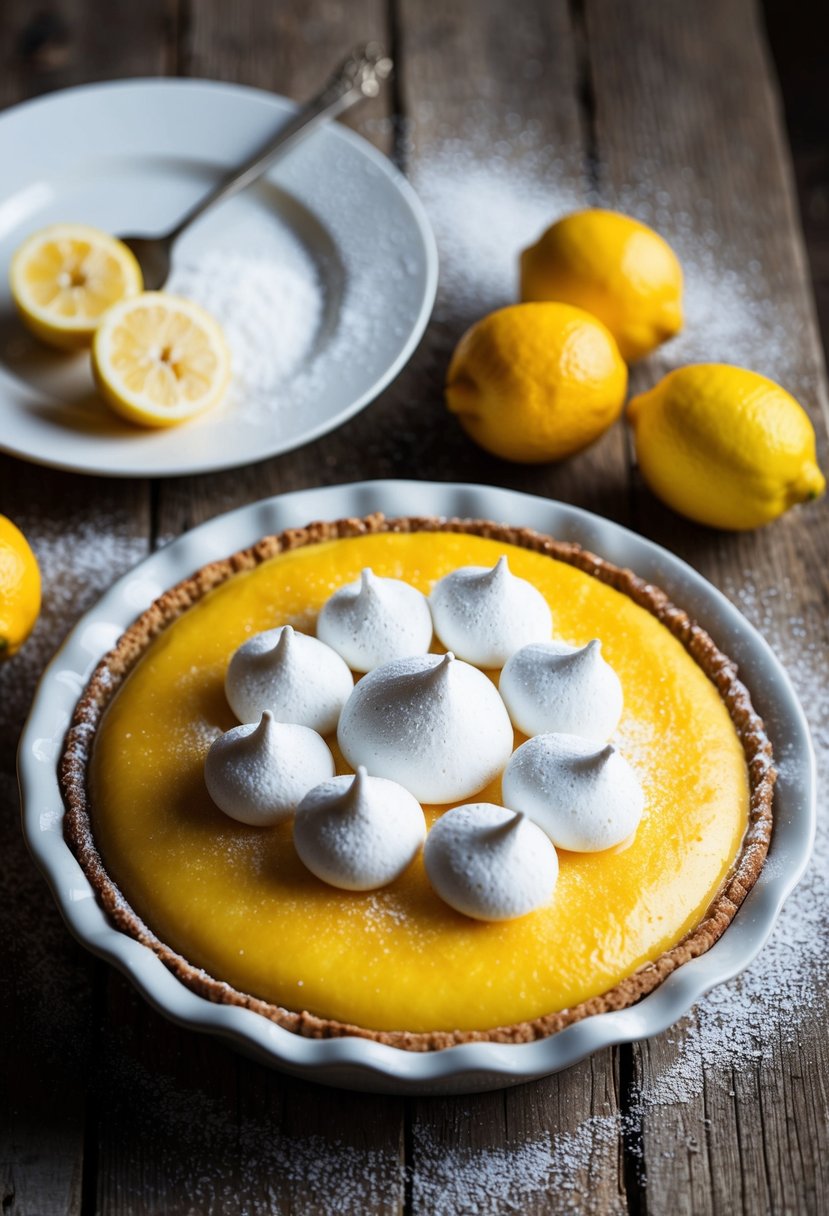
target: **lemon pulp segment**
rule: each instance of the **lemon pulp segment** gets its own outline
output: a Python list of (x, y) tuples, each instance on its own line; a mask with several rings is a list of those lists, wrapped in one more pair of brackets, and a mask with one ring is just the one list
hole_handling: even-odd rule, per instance
[(12, 293), (23, 320), (38, 337), (53, 345), (70, 348), (87, 345), (105, 312), (116, 303), (141, 291), (142, 275), (137, 261), (127, 246), (107, 233), (84, 225), (59, 224), (50, 226), (31, 235), (19, 248), (13, 260), (10, 274)]
[(96, 333), (93, 348), (93, 367), (97, 381), (111, 407), (131, 421), (150, 426), (170, 426), (188, 419), (217, 403), (226, 388), (230, 371), (230, 355), (219, 324), (203, 309), (191, 301), (159, 292), (149, 292), (112, 309)]
[[(728, 713), (710, 681), (666, 628), (629, 598), (565, 563), (493, 540), (449, 533), (382, 534), (299, 547), (229, 580), (185, 613), (155, 640), (114, 698), (98, 731), (90, 773), (94, 832), (105, 863), (132, 906), (163, 941), (218, 979), (275, 1003), (379, 1030), (489, 1029), (566, 1008), (604, 992), (679, 941), (702, 917), (738, 853), (747, 824), (748, 784), (742, 749)], [(293, 850), (290, 825), (255, 830), (228, 819), (208, 799), (201, 772), (211, 739), (235, 723), (222, 689), (229, 654), (250, 634), (284, 622), (312, 632), (317, 612), (331, 592), (369, 566), (379, 575), (404, 578), (426, 593), (439, 577), (464, 564), (491, 565), (504, 552), (514, 573), (530, 580), (549, 598), (556, 636), (579, 646), (597, 635), (623, 686), (626, 707), (616, 741), (643, 781), (647, 802), (643, 821), (628, 847), (591, 855), (561, 852), (559, 881), (552, 905), (513, 922), (485, 924), (457, 915), (432, 893), (419, 857), (398, 881), (379, 891), (357, 895), (329, 888), (306, 871)], [(474, 800), (499, 801), (497, 781)], [(426, 809), (430, 824), (444, 810)]]

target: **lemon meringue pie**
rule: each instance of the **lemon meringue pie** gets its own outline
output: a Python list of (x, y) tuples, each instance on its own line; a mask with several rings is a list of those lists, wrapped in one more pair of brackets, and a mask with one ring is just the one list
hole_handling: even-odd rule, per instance
[[(183, 982), (210, 999), (247, 1006), (296, 1033), (315, 1037), (355, 1033), (415, 1051), (479, 1039), (519, 1043), (550, 1034), (582, 1017), (631, 1004), (719, 938), (760, 871), (770, 837), (773, 770), (769, 740), (733, 665), (699, 627), (652, 585), (568, 543), (490, 522), (369, 517), (295, 529), (205, 568), (157, 600), (102, 661), (79, 703), (62, 764), (68, 839), (114, 923), (152, 948)], [(287, 790), (289, 765), (268, 758), (287, 754), (302, 776)], [(308, 732), (289, 741), (284, 727)]]

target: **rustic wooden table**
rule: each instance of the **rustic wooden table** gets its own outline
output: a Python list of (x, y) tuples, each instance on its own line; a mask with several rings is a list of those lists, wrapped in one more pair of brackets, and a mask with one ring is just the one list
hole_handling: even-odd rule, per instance
[(292, 1213), (825, 1212), (829, 1209), (828, 911), (825, 828), (813, 871), (788, 908), (776, 935), (747, 976), (712, 995), (673, 1030), (636, 1046), (604, 1051), (562, 1075), (500, 1094), (417, 1101), (343, 1093), (293, 1081), (248, 1062), (217, 1041), (180, 1030), (155, 1014), (117, 974), (71, 941), (20, 839), (14, 773), (15, 744), (40, 670), (65, 633), (112, 579), (166, 540), (221, 511), (279, 491), (369, 477), (419, 477), (501, 484), (564, 499), (610, 516), (670, 546), (715, 582), (761, 627), (792, 671), (813, 722), (825, 771), (827, 756), (827, 506), (811, 507), (756, 535), (721, 535), (686, 524), (653, 501), (636, 476), (621, 426), (588, 452), (558, 467), (523, 468), (495, 461), (473, 448), (443, 411), (440, 383), (450, 349), (467, 321), (510, 297), (503, 253), (568, 205), (602, 201), (651, 218), (679, 247), (688, 268), (691, 332), (634, 372), (634, 388), (649, 384), (675, 362), (696, 358), (741, 360), (783, 381), (812, 411), (827, 468), (826, 383), (776, 86), (758, 12), (751, 0), (550, 0), (509, 4), (496, 0), (287, 0), (272, 4), (215, 0), (61, 0), (37, 9), (25, 0), (6, 0), (0, 12), (1, 104), (76, 83), (119, 76), (177, 74), (241, 81), (300, 98), (312, 91), (349, 44), (368, 35), (391, 45), (399, 65), (394, 87), (357, 117), (356, 127), (399, 164), (425, 196), (443, 249), (444, 279), (436, 315), (414, 361), (374, 405), (337, 432), (289, 456), (223, 474), (157, 482), (103, 480), (52, 472), (0, 457), (0, 508), (25, 527), (46, 575), (43, 616), (23, 655), (0, 670), (0, 844), (3, 929), (0, 938), (0, 1179), (3, 1213)]

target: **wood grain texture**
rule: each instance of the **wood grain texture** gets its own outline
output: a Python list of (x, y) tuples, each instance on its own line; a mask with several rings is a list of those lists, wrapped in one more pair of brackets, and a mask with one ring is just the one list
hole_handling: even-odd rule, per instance
[(826, 33), (812, 8), (806, 5), (793, 6), (784, 0), (764, 0), (763, 7), (771, 50), (784, 101), (784, 113), (796, 182), (800, 216), (808, 251), (810, 273), (825, 350), (829, 344), (829, 148), (826, 137), (827, 113), (825, 98), (825, 57), (822, 53)]
[(92, 1081), (96, 1096), (96, 1118), (101, 1131), (94, 1210), (109, 1214), (156, 1212), (169, 1216), (267, 1216), (275, 1212), (306, 1214), (336, 1211), (348, 1216), (395, 1216), (402, 1211), (404, 1188), (402, 1153), (402, 1101), (336, 1091), (294, 1080), (248, 1061), (217, 1039), (177, 1028), (155, 1013), (121, 977), (113, 976), (108, 988), (103, 1035)]
[[(816, 425), (822, 462), (826, 465), (826, 379), (778, 106), (755, 8), (751, 3), (629, 3), (622, 8), (608, 0), (588, 0), (585, 9), (601, 198), (610, 204), (633, 197), (651, 218), (661, 202), (662, 229), (671, 240), (680, 215), (700, 246), (710, 231), (717, 233), (720, 273), (714, 274), (709, 305), (715, 320), (705, 333), (716, 346), (716, 310), (735, 306), (725, 295), (727, 270), (746, 283), (739, 307), (760, 306), (757, 334), (735, 332), (730, 349), (694, 350), (696, 357), (741, 362), (782, 382), (809, 410)], [(829, 991), (824, 991), (804, 1013), (797, 1036), (768, 1044), (734, 1073), (719, 1060), (696, 1060), (701, 1079), (690, 1080), (682, 1101), (642, 1109), (648, 1209), (680, 1212), (817, 1212), (829, 1205), (824, 1086), (806, 1078), (826, 1077), (829, 1063), (826, 1037), (820, 1031), (829, 1010)], [(829, 637), (825, 606), (829, 595), (829, 508), (824, 500), (757, 533), (730, 536), (680, 521), (635, 480), (633, 503), (635, 526), (687, 558), (775, 638), (780, 656), (811, 690), (799, 655), (803, 638), (809, 638), (814, 661), (826, 671)], [(636, 1048), (636, 1080), (644, 1094), (658, 1092), (660, 1076), (683, 1066), (679, 1056), (689, 1051), (674, 1032)], [(676, 361), (670, 345), (635, 373), (634, 387), (647, 387)], [(777, 1024), (785, 1024), (787, 996), (781, 993)], [(801, 1138), (792, 1128), (809, 1129)]]
[[(92, 992), (103, 968), (71, 940), (25, 848), (19, 826), (14, 757), (18, 737), (41, 670), (81, 613), (91, 606), (113, 580), (148, 553), (149, 495), (147, 484), (91, 479), (45, 470), (0, 456), (0, 509), (24, 529), (42, 566), (45, 603), (36, 630), (18, 657), (0, 667), (0, 852), (3, 858), (0, 892), (4, 926), (0, 936), (0, 1070), (3, 1098), (0, 1104), (0, 1195), (4, 1216), (61, 1216), (82, 1210), (86, 1128), (89, 1120), (84, 1081), (95, 1051), (98, 1014)], [(119, 74), (154, 74), (162, 69), (166, 53), (167, 5), (151, 0), (139, 9), (120, 0), (95, 12), (76, 0), (36, 8), (22, 0), (7, 0), (0, 12), (0, 101), (3, 105), (60, 87)]]

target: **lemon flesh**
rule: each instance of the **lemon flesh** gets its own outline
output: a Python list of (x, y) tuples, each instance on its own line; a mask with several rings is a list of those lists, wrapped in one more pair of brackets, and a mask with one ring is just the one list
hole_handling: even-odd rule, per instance
[(488, 451), (509, 460), (531, 463), (562, 459), (582, 449), (599, 437), (620, 416), (627, 387), (627, 370), (612, 336), (600, 322), (580, 309), (556, 303), (517, 304), (489, 314), (463, 335), (451, 360), (446, 383), (446, 403), (473, 440)]
[(88, 345), (105, 312), (119, 301), (137, 295), (143, 287), (141, 270), (133, 254), (121, 241), (98, 229), (79, 224), (56, 224), (34, 233), (17, 250), (11, 265), (10, 282), (14, 302), (23, 321), (36, 337), (48, 344), (63, 349), (77, 349)]
[(36, 558), (22, 532), (7, 517), (0, 515), (0, 659), (8, 658), (15, 654), (31, 632), (38, 617), (41, 601), (41, 578)]
[(774, 382), (750, 370), (723, 364), (699, 364), (682, 367), (668, 374), (653, 389), (630, 400), (628, 418), (633, 428), (639, 467), (649, 488), (669, 506), (697, 522), (727, 530), (748, 530), (767, 524), (796, 504), (819, 496), (825, 491), (825, 479), (816, 462), (815, 433), (808, 415), (794, 398)]
[(601, 209), (588, 209), (571, 214), (552, 224), (535, 244), (522, 252), (520, 262), (522, 301), (553, 300), (580, 307), (598, 317), (614, 336), (624, 359), (629, 363), (643, 357), (680, 331), (683, 323), (682, 302), (683, 280), (681, 265), (668, 243), (650, 227), (620, 213)]
[(119, 415), (132, 422), (149, 427), (168, 427), (184, 422), (218, 404), (225, 392), (230, 378), (230, 354), (220, 325), (209, 313), (191, 301), (161, 292), (148, 292), (113, 307), (96, 332), (92, 352), (93, 373), (106, 401)]

